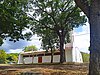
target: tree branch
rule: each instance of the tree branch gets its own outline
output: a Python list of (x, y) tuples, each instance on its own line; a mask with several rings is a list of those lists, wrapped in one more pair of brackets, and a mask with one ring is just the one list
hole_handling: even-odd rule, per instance
[(85, 13), (88, 18), (89, 18), (89, 10), (90, 8), (89, 4), (87, 0), (74, 0), (77, 6)]
[(69, 12), (65, 19), (64, 23), (65, 25), (67, 21), (70, 16), (74, 11), (75, 13), (76, 8), (77, 10), (77, 5), (70, 13)]
[[(39, 8), (41, 10), (50, 16), (54, 22), (57, 27), (57, 23), (54, 17), (46, 11), (43, 9), (37, 4), (37, 5)], [(37, 2), (38, 4), (38, 1)]]
[(67, 10), (66, 9), (69, 5), (71, 1), (72, 0), (69, 0), (63, 4), (65, 5), (63, 11)]
[(54, 28), (51, 28), (46, 25), (44, 25), (44, 28), (51, 29), (49, 30), (54, 30)]

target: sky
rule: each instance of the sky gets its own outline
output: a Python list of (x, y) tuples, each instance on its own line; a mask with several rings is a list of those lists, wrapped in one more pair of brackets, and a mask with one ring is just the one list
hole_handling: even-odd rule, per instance
[(39, 41), (39, 37), (36, 36), (38, 35), (33, 35), (31, 39), (33, 40), (29, 41), (25, 40), (20, 40), (14, 43), (15, 42), (9, 41), (9, 39), (4, 40), (4, 44), (0, 47), (0, 49), (4, 49), (7, 53), (17, 53), (21, 52), (24, 48), (24, 47), (34, 45), (39, 49), (41, 46), (41, 42)]
[[(19, 53), (23, 50), (25, 46), (28, 46), (35, 45), (39, 50), (41, 46), (41, 41), (39, 41), (39, 38), (41, 38), (36, 36), (38, 35), (33, 35), (31, 39), (33, 40), (29, 41), (25, 40), (21, 40), (19, 41), (14, 43), (14, 42), (9, 41), (9, 39), (4, 40), (4, 43), (1, 47), (0, 45), (0, 49), (4, 49), (7, 53)], [(90, 34), (89, 25), (87, 22), (86, 25), (80, 27), (75, 29), (74, 30), (73, 32), (75, 45), (79, 48), (80, 51), (84, 52), (89, 53), (88, 48), (90, 44), (89, 41), (90, 43), (90, 36), (89, 32)], [(29, 30), (25, 31), (26, 32)]]

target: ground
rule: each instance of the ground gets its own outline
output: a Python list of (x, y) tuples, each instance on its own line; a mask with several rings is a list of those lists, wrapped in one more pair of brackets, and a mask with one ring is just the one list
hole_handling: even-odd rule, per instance
[[(0, 67), (0, 75), (24, 75), (24, 73), (26, 73), (28, 74), (26, 75), (87, 75), (88, 73), (88, 63), (81, 64), (77, 63), (72, 64), (70, 63), (71, 64), (68, 63), (66, 64), (34, 64), (20, 65), (9, 65), (1, 64)], [(31, 73), (35, 73), (33, 74), (31, 74)], [(30, 74), (29, 74), (28, 73), (30, 73)]]

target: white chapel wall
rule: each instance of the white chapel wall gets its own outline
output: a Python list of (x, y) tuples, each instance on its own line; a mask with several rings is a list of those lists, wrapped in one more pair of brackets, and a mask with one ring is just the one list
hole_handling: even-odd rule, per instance
[(38, 57), (34, 57), (33, 62), (34, 63), (38, 63)]
[(33, 63), (32, 62), (32, 57), (25, 57), (24, 59), (24, 63), (27, 64)]
[(72, 62), (72, 50), (70, 48), (69, 50), (65, 50), (66, 62)]
[(42, 56), (42, 63), (52, 62), (51, 61), (51, 56)]
[(60, 55), (54, 55), (53, 58), (53, 62), (60, 62)]
[(18, 64), (23, 64), (23, 56), (20, 54), (19, 53), (18, 60)]
[(74, 47), (73, 50), (73, 62), (78, 62), (82, 63), (83, 61), (81, 53), (79, 49), (77, 48), (79, 47)]

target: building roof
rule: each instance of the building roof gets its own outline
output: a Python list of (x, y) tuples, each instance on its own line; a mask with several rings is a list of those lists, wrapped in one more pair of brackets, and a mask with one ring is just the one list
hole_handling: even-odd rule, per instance
[[(51, 49), (50, 51), (49, 49), (47, 53), (46, 50), (39, 50), (35, 51), (31, 51), (25, 52), (24, 51), (19, 54), (26, 55), (31, 55), (34, 54), (32, 55), (44, 54), (51, 53)], [(73, 48), (73, 44), (71, 43), (67, 43), (65, 46), (65, 50), (71, 50)], [(54, 53), (60, 52), (61, 51), (57, 49), (57, 50), (54, 51)]]

